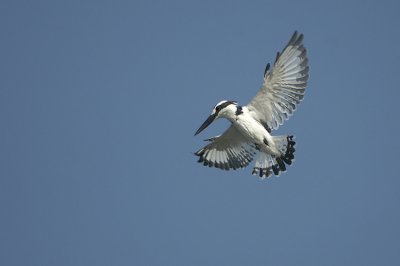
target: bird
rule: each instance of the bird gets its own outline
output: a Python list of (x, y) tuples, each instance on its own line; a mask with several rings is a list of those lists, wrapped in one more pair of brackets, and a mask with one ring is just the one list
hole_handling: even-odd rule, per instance
[(253, 99), (245, 106), (239, 105), (237, 101), (227, 100), (220, 101), (214, 107), (210, 115), (194, 134), (196, 136), (217, 119), (224, 118), (231, 122), (229, 128), (222, 134), (205, 140), (208, 144), (194, 153), (198, 157), (198, 162), (206, 166), (227, 170), (247, 167), (254, 159), (255, 163), (252, 171), (252, 175), (258, 175), (262, 180), (273, 175), (277, 176), (286, 171), (287, 165), (291, 165), (295, 157), (295, 140), (293, 135), (284, 135), (276, 136), (272, 135), (272, 130), (278, 129), (293, 113), (304, 97), (309, 77), (309, 68), (307, 51), (303, 44), (304, 35), (295, 31), (287, 44), (281, 52), (277, 52), (273, 66), (268, 63), (265, 68), (263, 78), (263, 84)]

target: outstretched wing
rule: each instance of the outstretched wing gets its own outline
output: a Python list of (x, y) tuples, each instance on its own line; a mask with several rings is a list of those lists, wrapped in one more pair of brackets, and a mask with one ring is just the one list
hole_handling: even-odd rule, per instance
[(241, 134), (235, 127), (231, 125), (222, 135), (210, 139), (212, 142), (201, 149), (194, 154), (200, 157), (198, 162), (202, 163), (206, 166), (214, 167), (227, 170), (232, 169), (236, 169), (246, 167), (252, 160), (256, 152), (253, 144), (245, 141), (244, 137)]
[(289, 42), (280, 54), (278, 51), (272, 70), (269, 70), (269, 63), (266, 68), (264, 75), (264, 82), (260, 90), (247, 106), (248, 110), (252, 113), (253, 117), (265, 126), (269, 130), (276, 129), (285, 122), (293, 112), (304, 96), (305, 90), (309, 76), (309, 69), (306, 49), (304, 47), (302, 43), (303, 39), (303, 34), (298, 35), (296, 31)]

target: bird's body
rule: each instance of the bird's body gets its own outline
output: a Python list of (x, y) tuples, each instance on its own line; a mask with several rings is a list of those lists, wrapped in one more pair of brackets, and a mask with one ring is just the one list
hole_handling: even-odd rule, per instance
[(228, 115), (229, 117), (233, 117), (233, 119), (226, 117), (231, 121), (233, 125), (242, 135), (248, 141), (255, 144), (256, 147), (261, 151), (275, 155), (279, 155), (279, 151), (275, 147), (272, 137), (268, 131), (263, 125), (253, 118), (247, 107), (240, 107), (243, 111), (239, 114)]
[(209, 117), (198, 130), (195, 135), (203, 130), (217, 118), (226, 118), (231, 122), (231, 126), (220, 136), (208, 139), (211, 143), (195, 153), (203, 164), (227, 170), (245, 167), (254, 159), (255, 163), (252, 174), (259, 174), (261, 178), (268, 177), (273, 174), (277, 175), (286, 170), (286, 165), (290, 165), (294, 159), (295, 143), (292, 136), (272, 136), (271, 131), (278, 128), (293, 112), (299, 102), (303, 99), (305, 89), (308, 79), (308, 61), (305, 48), (302, 44), (303, 35), (298, 36), (296, 31), (282, 53), (278, 53), (272, 71), (268, 63), (264, 75), (264, 83), (260, 90), (250, 103), (245, 106), (240, 106), (236, 101), (222, 101), (217, 104)]

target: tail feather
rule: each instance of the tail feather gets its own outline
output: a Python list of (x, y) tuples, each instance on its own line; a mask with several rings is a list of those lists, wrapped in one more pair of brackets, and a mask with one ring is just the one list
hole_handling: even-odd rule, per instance
[(277, 147), (281, 154), (280, 156), (276, 156), (259, 151), (255, 159), (255, 165), (252, 174), (255, 175), (259, 175), (263, 179), (272, 175), (273, 174), (279, 176), (281, 172), (286, 172), (286, 164), (291, 165), (294, 159), (295, 145), (295, 141), (293, 140), (293, 136), (274, 136), (273, 139)]
[[(280, 157), (286, 164), (291, 165), (293, 160), (294, 160), (295, 146), (296, 142), (292, 139), (295, 137), (291, 136), (283, 136), (284, 140), (277, 143), (279, 144), (281, 148), (280, 150), (283, 155)], [(280, 136), (276, 138), (283, 138)]]

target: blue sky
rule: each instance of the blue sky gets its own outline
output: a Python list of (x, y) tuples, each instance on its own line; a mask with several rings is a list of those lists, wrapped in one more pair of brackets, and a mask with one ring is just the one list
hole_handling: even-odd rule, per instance
[[(396, 1), (65, 1), (1, 1), (0, 6), (1, 62), (0, 101), (0, 265), (320, 265), (400, 265), (400, 176), (397, 169), (399, 144), (398, 99), (400, 95), (398, 81), (400, 7)], [(296, 161), (285, 174), (262, 181), (251, 175), (251, 167), (236, 171), (223, 171), (199, 165), (193, 153), (205, 143), (201, 139), (219, 134), (230, 124), (226, 121), (217, 121), (198, 136), (192, 136), (218, 101), (227, 99), (246, 104), (259, 89), (265, 64), (274, 60), (276, 52), (284, 47), (295, 29), (304, 33), (309, 56), (311, 76), (305, 99), (294, 115), (275, 134), (294, 134), (297, 140)]]

